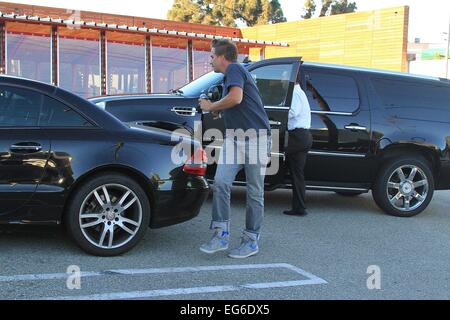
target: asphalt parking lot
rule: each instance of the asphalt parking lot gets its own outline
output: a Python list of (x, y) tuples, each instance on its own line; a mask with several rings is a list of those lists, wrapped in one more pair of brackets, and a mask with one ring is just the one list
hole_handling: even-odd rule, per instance
[[(266, 193), (266, 216), (261, 242), (261, 251), (257, 256), (242, 260), (229, 259), (224, 252), (208, 256), (198, 250), (199, 245), (210, 237), (209, 225), (211, 204), (211, 197), (204, 205), (198, 217), (186, 223), (158, 230), (149, 230), (144, 239), (134, 250), (122, 256), (110, 258), (88, 256), (74, 245), (57, 227), (2, 226), (0, 230), (0, 299), (200, 299), (450, 299), (450, 199), (448, 191), (436, 192), (433, 200), (427, 210), (414, 218), (399, 218), (386, 215), (378, 209), (369, 194), (351, 198), (323, 192), (308, 192), (310, 216), (304, 217), (285, 216), (280, 212), (289, 206), (290, 190), (278, 190)], [(245, 188), (235, 187), (232, 196), (232, 244), (237, 246), (240, 230), (244, 224)], [(77, 265), (82, 273), (80, 289), (68, 290), (66, 269), (71, 265)], [(380, 281), (381, 289), (367, 289), (368, 266), (378, 266), (381, 273)]]

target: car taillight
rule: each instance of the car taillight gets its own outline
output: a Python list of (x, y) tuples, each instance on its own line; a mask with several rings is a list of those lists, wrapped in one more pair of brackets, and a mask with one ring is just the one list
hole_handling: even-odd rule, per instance
[(206, 153), (202, 148), (198, 148), (194, 153), (194, 155), (190, 158), (192, 159), (187, 160), (183, 168), (183, 171), (187, 173), (200, 176), (204, 176), (206, 174), (207, 166), (207, 161), (208, 161)]

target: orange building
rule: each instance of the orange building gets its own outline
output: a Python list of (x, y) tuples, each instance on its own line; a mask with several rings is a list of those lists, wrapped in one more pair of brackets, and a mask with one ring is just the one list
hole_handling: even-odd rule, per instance
[(151, 92), (160, 93), (175, 89), (205, 73), (210, 71), (210, 43), (212, 39), (226, 37), (236, 42), (240, 53), (240, 59), (249, 54), (252, 60), (288, 56), (300, 56), (306, 61), (322, 62), (408, 72), (407, 55), (407, 43), (409, 10), (406, 6), (259, 26), (241, 29), (99, 13), (0, 2), (0, 73), (30, 78), (52, 83), (86, 97), (108, 94), (137, 93)]
[(205, 73), (210, 71), (210, 43), (212, 39), (226, 37), (235, 41), (238, 47), (241, 59), (248, 54), (251, 48), (263, 49), (268, 46), (288, 46), (278, 42), (243, 39), (240, 29), (125, 16), (0, 2), (0, 73), (34, 79), (54, 84), (86, 97), (108, 94), (159, 92), (167, 92), (171, 89), (177, 88)]
[[(407, 72), (408, 68), (407, 56), (408, 38), (409, 6), (402, 6), (370, 11), (343, 14), (276, 24), (272, 25), (265, 25), (242, 29), (242, 36), (254, 39), (276, 40), (289, 43), (289, 47), (281, 48), (266, 48), (264, 57), (269, 58), (288, 56), (302, 56), (305, 61), (328, 63)], [(259, 48), (251, 49), (251, 57), (257, 58), (260, 53)]]

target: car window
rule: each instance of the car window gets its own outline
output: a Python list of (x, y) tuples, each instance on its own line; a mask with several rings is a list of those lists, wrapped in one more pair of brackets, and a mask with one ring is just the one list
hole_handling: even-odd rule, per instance
[(2, 87), (0, 89), (0, 126), (7, 127), (34, 127), (38, 125), (40, 108), (42, 101), (42, 95), (36, 92), (25, 89), (12, 87)]
[(377, 94), (384, 106), (391, 107), (408, 107), (441, 109), (448, 110), (450, 106), (450, 88), (447, 86), (441, 86), (425, 84), (421, 81), (416, 82), (400, 80), (376, 79), (371, 79)]
[(360, 105), (360, 100), (357, 85), (354, 79), (350, 76), (329, 74), (311, 71), (305, 72), (306, 82), (306, 93), (311, 109), (317, 111), (342, 112), (351, 113), (356, 111)]
[(207, 91), (211, 86), (219, 84), (223, 82), (223, 74), (220, 73), (210, 72), (197, 79), (174, 91), (175, 92), (179, 92), (185, 96), (192, 97), (199, 97), (201, 93), (207, 92)]
[(250, 72), (260, 92), (263, 102), (265, 106), (284, 106), (286, 99), (289, 86), (292, 69), (292, 64), (278, 64), (276, 65), (268, 65), (255, 69)]
[(39, 122), (39, 126), (44, 127), (82, 127), (93, 126), (86, 119), (77, 113), (70, 107), (48, 96), (44, 96), (41, 110), (41, 114)]
[(16, 87), (0, 86), (0, 126), (5, 127), (80, 127), (91, 126), (91, 124), (69, 107), (54, 99), (38, 92), (32, 90)]

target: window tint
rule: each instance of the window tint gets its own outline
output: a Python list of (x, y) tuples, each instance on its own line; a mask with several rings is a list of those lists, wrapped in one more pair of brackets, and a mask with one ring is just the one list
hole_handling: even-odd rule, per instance
[(2, 86), (0, 89), (0, 126), (5, 127), (35, 127), (39, 126), (46, 127), (71, 127), (92, 126), (86, 120), (71, 109), (58, 101), (47, 96), (31, 90), (15, 87)]
[(306, 72), (306, 93), (310, 104), (311, 110), (321, 111), (342, 112), (354, 112), (359, 108), (360, 104), (358, 89), (355, 80), (349, 76), (328, 74), (316, 72)]
[(39, 126), (44, 127), (81, 127), (92, 126), (89, 122), (69, 107), (58, 101), (54, 99), (44, 95), (41, 114)]
[(284, 106), (289, 86), (289, 82), (291, 74), (292, 66), (291, 64), (282, 64), (278, 65), (270, 65), (261, 67), (252, 71), (251, 74), (260, 92), (263, 102), (265, 106)]
[(17, 126), (30, 127), (38, 125), (40, 106), (42, 102), (42, 95), (30, 90), (19, 88), (0, 87), (0, 125), (4, 127), (12, 127)]
[(384, 106), (391, 107), (408, 107), (427, 108), (444, 109), (448, 110), (450, 106), (450, 88), (445, 86), (437, 86), (426, 84), (420, 81), (418, 82), (413, 82), (396, 80), (376, 79), (372, 79), (372, 82), (379, 97)]

